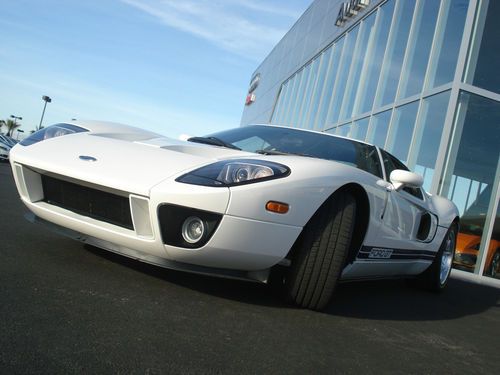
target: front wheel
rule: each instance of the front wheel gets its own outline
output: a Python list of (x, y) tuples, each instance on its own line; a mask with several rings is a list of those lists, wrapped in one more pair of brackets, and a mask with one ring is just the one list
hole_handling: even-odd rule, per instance
[(294, 249), (291, 268), (285, 278), (284, 282), (285, 292), (288, 300), (302, 307), (317, 310), (323, 309), (330, 300), (344, 265), (350, 247), (355, 220), (356, 210), (356, 201), (350, 193), (340, 192), (335, 194), (324, 203), (305, 227)]
[(455, 254), (457, 231), (457, 224), (453, 223), (450, 227), (433, 262), (429, 268), (417, 277), (418, 284), (424, 288), (435, 292), (439, 292), (445, 288), (448, 282), (452, 267), (453, 259)]

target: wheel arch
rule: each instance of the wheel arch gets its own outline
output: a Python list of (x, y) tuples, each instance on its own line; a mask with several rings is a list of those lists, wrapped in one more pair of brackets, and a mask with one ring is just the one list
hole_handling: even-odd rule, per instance
[(287, 255), (286, 258), (291, 259), (293, 258), (293, 253), (301, 239), (304, 230), (310, 223), (316, 214), (329, 200), (334, 199), (337, 194), (344, 193), (348, 193), (353, 195), (356, 202), (356, 217), (353, 232), (351, 245), (346, 260), (346, 265), (352, 263), (355, 259), (364, 241), (365, 236), (368, 230), (370, 214), (370, 205), (368, 196), (365, 189), (359, 183), (347, 183), (330, 194), (309, 219)]
[(350, 249), (346, 259), (346, 265), (353, 263), (363, 243), (368, 230), (370, 215), (370, 205), (368, 196), (365, 189), (360, 185), (356, 183), (350, 183), (339, 188), (336, 192), (340, 192), (340, 191), (349, 193), (353, 195), (356, 201), (356, 216)]

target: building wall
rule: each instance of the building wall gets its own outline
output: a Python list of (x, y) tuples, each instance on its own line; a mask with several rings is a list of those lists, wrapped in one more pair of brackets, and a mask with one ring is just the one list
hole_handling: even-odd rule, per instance
[(500, 75), (495, 71), (499, 61), (500, 26), (496, 20), (500, 15), (500, 0), (398, 0), (374, 1), (340, 26), (334, 25), (343, 2), (335, 0), (315, 0), (254, 73), (260, 75), (260, 82), (254, 92), (256, 101), (244, 108), (241, 124), (268, 123), (325, 131), (373, 143), (391, 152), (424, 177), (424, 189), (451, 198), (459, 207), (462, 222), (456, 266), (466, 271), (491, 275), (500, 256), (499, 182), (500, 106)]

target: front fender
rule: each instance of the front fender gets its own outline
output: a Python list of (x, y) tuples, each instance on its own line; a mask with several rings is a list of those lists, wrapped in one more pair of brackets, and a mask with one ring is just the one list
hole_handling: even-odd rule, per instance
[[(272, 160), (288, 166), (291, 171), (290, 175), (284, 178), (238, 186), (230, 187), (230, 200), (227, 210), (227, 214), (256, 220), (300, 227), (304, 227), (320, 206), (338, 189), (350, 183), (356, 183), (364, 188), (369, 198), (371, 207), (376, 210), (372, 212), (381, 211), (384, 200), (383, 191), (377, 187), (376, 182), (379, 178), (356, 168), (339, 163), (323, 160), (300, 157), (285, 156), (272, 158)], [(281, 214), (270, 212), (265, 209), (266, 203), (271, 200), (289, 204), (289, 211), (285, 214)]]

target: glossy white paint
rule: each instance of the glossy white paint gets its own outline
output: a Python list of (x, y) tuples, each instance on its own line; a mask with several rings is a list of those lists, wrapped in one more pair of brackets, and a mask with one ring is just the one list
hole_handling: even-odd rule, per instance
[(396, 190), (398, 191), (406, 186), (409, 187), (418, 188), (422, 187), (423, 183), (423, 177), (415, 173), (410, 172), (403, 170), (393, 170), (390, 175), (390, 180)]
[[(15, 146), (11, 152), (11, 161), (18, 190), (24, 203), (36, 215), (45, 220), (92, 238), (95, 243), (106, 243), (127, 249), (127, 257), (135, 251), (145, 255), (137, 258), (145, 259), (149, 256), (198, 266), (247, 271), (266, 270), (284, 259), (304, 227), (324, 201), (338, 189), (348, 184), (356, 184), (366, 192), (369, 201), (370, 211), (367, 233), (363, 241), (364, 246), (437, 252), (447, 227), (459, 215), (455, 206), (445, 198), (426, 196), (420, 200), (399, 189), (390, 183), (364, 171), (337, 162), (289, 155), (261, 155), (224, 148), (169, 139), (153, 133), (117, 124), (94, 122), (74, 122), (90, 131), (46, 140), (29, 146)], [(135, 230), (129, 230), (50, 205), (44, 201), (39, 173), (51, 174), (70, 181), (112, 192), (130, 198)], [(292, 173), (284, 178), (232, 187), (207, 187), (175, 182), (176, 178), (190, 171), (217, 161), (238, 158), (273, 161), (288, 166)], [(162, 204), (173, 204), (223, 214), (220, 225), (206, 245), (198, 249), (187, 249), (163, 244), (157, 215), (158, 209)], [(424, 261), (358, 260), (346, 267), (342, 277), (346, 279), (414, 274), (421, 272), (431, 263)], [(420, 218), (427, 211), (438, 216), (440, 226), (433, 241), (426, 243), (415, 240)], [(265, 204), (271, 200), (289, 204), (289, 212), (283, 215), (266, 211)], [(396, 174), (392, 183), (418, 184), (413, 174), (404, 175)], [(92, 156), (96, 162), (82, 161), (80, 155)]]

